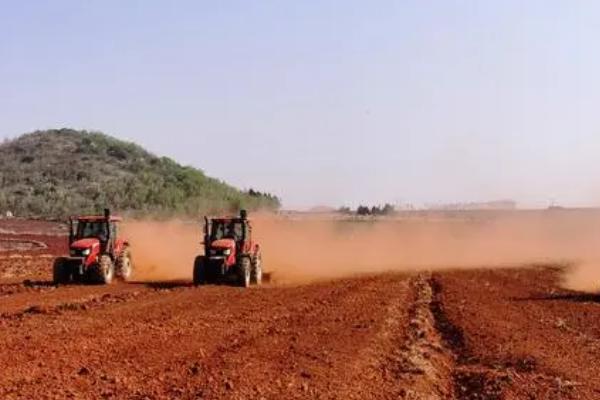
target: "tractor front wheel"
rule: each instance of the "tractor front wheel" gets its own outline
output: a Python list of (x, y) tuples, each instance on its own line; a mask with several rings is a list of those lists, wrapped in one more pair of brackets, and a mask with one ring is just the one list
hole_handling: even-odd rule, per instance
[(60, 284), (65, 284), (69, 282), (71, 277), (71, 273), (66, 262), (66, 259), (61, 257), (56, 259), (53, 266), (53, 283), (57, 285)]
[(118, 260), (118, 265), (117, 274), (119, 278), (125, 281), (128, 281), (132, 275), (133, 269), (131, 254), (130, 250), (124, 250)]
[(238, 282), (239, 286), (246, 288), (250, 286), (251, 280), (251, 271), (252, 267), (251, 265), (251, 261), (249, 257), (242, 257), (238, 266)]
[(194, 261), (193, 276), (193, 282), (195, 286), (206, 284), (207, 282), (206, 277), (205, 256), (197, 256)]
[(260, 254), (254, 258), (252, 265), (251, 278), (251, 283), (253, 284), (260, 285), (262, 282), (262, 260)]
[(97, 263), (91, 267), (90, 272), (90, 278), (93, 283), (104, 284), (109, 284), (112, 282), (114, 275), (114, 265), (112, 259), (107, 255), (102, 255)]

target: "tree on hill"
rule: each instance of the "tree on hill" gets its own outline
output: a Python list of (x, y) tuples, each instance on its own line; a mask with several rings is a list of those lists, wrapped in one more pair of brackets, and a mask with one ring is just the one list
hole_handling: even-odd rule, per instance
[(274, 210), (280, 207), (280, 200), (274, 195), (253, 190), (244, 192), (214, 178), (206, 176), (203, 171), (187, 166), (183, 166), (168, 158), (155, 156), (136, 144), (122, 141), (101, 133), (60, 129), (30, 133), (0, 144), (0, 211), (11, 211), (16, 215), (26, 216), (61, 217), (72, 214), (97, 212), (107, 206), (117, 210), (138, 213), (194, 215), (205, 212), (236, 211), (241, 208)]

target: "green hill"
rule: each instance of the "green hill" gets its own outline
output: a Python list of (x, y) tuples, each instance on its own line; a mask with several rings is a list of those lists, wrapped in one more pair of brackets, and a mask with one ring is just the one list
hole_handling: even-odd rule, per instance
[(192, 167), (182, 166), (169, 158), (155, 156), (136, 144), (122, 141), (101, 133), (61, 129), (33, 132), (0, 144), (0, 212), (12, 211), (16, 216), (61, 217), (71, 214), (98, 212), (107, 206), (119, 211), (140, 214), (171, 215), (175, 214), (194, 215), (205, 212), (235, 211), (241, 208), (256, 209), (276, 209), (281, 205), (277, 197), (252, 190), (244, 192), (214, 178), (208, 177), (201, 171)]

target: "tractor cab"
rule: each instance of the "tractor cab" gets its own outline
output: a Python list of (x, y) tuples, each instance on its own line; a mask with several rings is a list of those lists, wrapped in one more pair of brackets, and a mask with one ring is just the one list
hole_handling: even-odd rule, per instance
[[(205, 255), (211, 256), (226, 255), (232, 255), (236, 252), (242, 252), (247, 245), (252, 242), (251, 237), (251, 225), (249, 220), (238, 218), (215, 218), (213, 219), (205, 219), (205, 237), (204, 241), (205, 247)], [(235, 260), (229, 260), (230, 262)]]
[(72, 251), (91, 249), (97, 246), (104, 252), (109, 251), (115, 247), (118, 233), (117, 225), (121, 221), (120, 217), (110, 216), (83, 216), (70, 219), (70, 225), (69, 246)]
[(262, 277), (260, 247), (253, 241), (251, 223), (243, 209), (238, 217), (232, 217), (204, 218), (204, 255), (197, 257), (194, 264), (194, 283), (199, 284), (230, 280), (236, 281), (243, 286), (248, 286), (252, 283), (260, 283)]

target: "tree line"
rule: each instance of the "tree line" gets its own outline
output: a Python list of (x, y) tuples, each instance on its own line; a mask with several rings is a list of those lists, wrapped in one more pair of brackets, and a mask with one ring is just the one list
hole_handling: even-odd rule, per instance
[(387, 203), (382, 206), (376, 205), (370, 207), (365, 205), (359, 205), (356, 209), (352, 209), (346, 206), (340, 207), (338, 210), (339, 213), (347, 215), (368, 216), (387, 216), (391, 215), (395, 213), (395, 207), (388, 203)]

